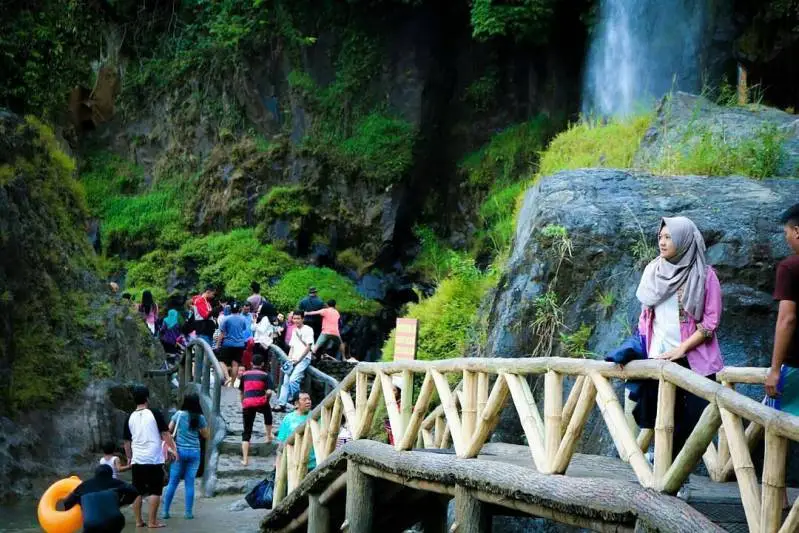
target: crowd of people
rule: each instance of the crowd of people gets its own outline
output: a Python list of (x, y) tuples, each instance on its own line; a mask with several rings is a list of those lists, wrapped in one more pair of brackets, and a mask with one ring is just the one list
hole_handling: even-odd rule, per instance
[[(314, 287), (293, 312), (284, 317), (260, 292), (257, 282), (252, 284), (253, 294), (242, 303), (222, 301), (214, 308), (215, 291), (211, 286), (191, 300), (190, 313), (183, 322), (177, 310), (171, 308), (161, 320), (152, 295), (145, 291), (136, 309), (167, 351), (174, 354), (192, 336), (201, 337), (218, 351), (230, 387), (238, 377), (244, 427), (242, 438), (242, 465), (249, 464), (249, 443), (257, 414), (263, 415), (267, 441), (272, 439), (272, 411), (292, 411), (285, 416), (275, 438), (284, 442), (307, 418), (312, 407), (309, 393), (300, 391), (301, 378), (314, 356), (327, 353), (335, 357), (342, 347), (336, 301), (321, 302)], [(658, 229), (659, 256), (647, 265), (635, 291), (642, 308), (636, 333), (607, 359), (623, 364), (638, 358), (667, 359), (713, 381), (724, 365), (717, 335), (723, 311), (722, 288), (714, 269), (707, 262), (705, 241), (696, 225), (686, 217), (663, 218)], [(113, 444), (105, 450), (95, 477), (81, 485), (65, 502), (67, 507), (81, 503), (85, 519), (95, 520), (85, 531), (121, 531), (125, 519), (118, 512), (119, 505), (133, 500), (137, 525), (143, 526), (141, 497), (150, 495), (148, 527), (164, 527), (156, 520), (163, 483), (164, 447), (173, 459), (161, 517), (169, 518), (172, 499), (181, 479), (186, 485), (185, 517), (191, 518), (194, 495), (194, 481), (200, 461), (200, 438), (209, 431), (197, 397), (190, 394), (168, 424), (158, 411), (149, 408), (147, 388), (137, 387), (133, 394), (137, 406), (125, 425), (126, 466), (113, 456)], [(781, 215), (785, 238), (794, 254), (778, 264), (774, 296), (779, 305), (771, 364), (765, 383), (765, 404), (799, 416), (799, 329), (797, 325), (797, 303), (799, 299), (799, 203)], [(676, 457), (694, 428), (708, 402), (679, 388), (676, 400), (673, 453)], [(640, 427), (654, 427), (657, 399), (657, 381), (652, 386), (627, 384), (636, 406), (632, 413)], [(278, 394), (270, 374), (266, 371), (268, 347), (278, 343), (290, 354), (283, 366), (283, 381)], [(129, 467), (133, 473), (132, 487), (116, 479), (117, 473)], [(114, 500), (116, 512), (97, 511)], [(110, 524), (110, 529), (92, 529), (98, 520)], [(248, 344), (254, 348), (251, 362), (245, 359)], [(310, 454), (309, 469), (315, 466), (315, 458)]]

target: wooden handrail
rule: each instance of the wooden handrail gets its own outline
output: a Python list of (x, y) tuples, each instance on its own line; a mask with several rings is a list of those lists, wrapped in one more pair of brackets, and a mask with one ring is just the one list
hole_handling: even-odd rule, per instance
[[(543, 474), (565, 474), (585, 424), (596, 404), (621, 458), (629, 463), (642, 486), (673, 494), (703, 457), (714, 480), (735, 469), (741, 489), (742, 499), (751, 531), (779, 531), (781, 502), (771, 501), (784, 484), (784, 452), (787, 439), (799, 441), (799, 417), (775, 410), (733, 390), (736, 383), (763, 384), (767, 369), (728, 367), (717, 373), (717, 381), (711, 381), (675, 363), (658, 360), (637, 360), (623, 367), (605, 361), (553, 358), (524, 359), (470, 358), (435, 361), (406, 361), (358, 364), (310, 414), (308, 420), (294, 431), (284, 443), (278, 466), (274, 505), (300, 484), (307, 472), (307, 455), (314, 449), (319, 464), (334, 451), (338, 430), (344, 420), (355, 439), (369, 438), (368, 429), (378, 404), (385, 405), (396, 450), (405, 451), (417, 447), (454, 447), (457, 457), (475, 458), (489, 438), (504, 406), (510, 401), (519, 414), (536, 469)], [(624, 411), (610, 380), (657, 380), (659, 389), (654, 445), (654, 465), (642, 454), (649, 446), (647, 438), (637, 438), (625, 420)], [(709, 404), (688, 440), (672, 462), (675, 391), (679, 388), (706, 400)], [(768, 449), (762, 495), (751, 467), (750, 448), (759, 426), (766, 435)], [(527, 377), (545, 375), (543, 415), (527, 381)], [(403, 383), (399, 400), (394, 395), (391, 375), (400, 375)], [(575, 385), (564, 402), (564, 378), (575, 378)], [(413, 374), (425, 375), (423, 383), (415, 395)], [(799, 503), (783, 528), (799, 521)], [(453, 391), (448, 378), (455, 374), (463, 379)], [(441, 404), (432, 407), (433, 392), (437, 393)], [(752, 422), (744, 432), (742, 419)], [(711, 442), (719, 432), (718, 448)]]

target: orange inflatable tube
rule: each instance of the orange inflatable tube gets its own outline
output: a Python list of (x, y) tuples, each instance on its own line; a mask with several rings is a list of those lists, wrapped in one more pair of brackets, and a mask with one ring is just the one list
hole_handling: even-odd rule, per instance
[(82, 482), (78, 477), (73, 476), (58, 481), (49, 487), (40, 499), (38, 507), (38, 516), (39, 524), (46, 533), (75, 533), (81, 530), (83, 523), (82, 514), (79, 504), (68, 511), (59, 511), (57, 507), (58, 503), (69, 495)]

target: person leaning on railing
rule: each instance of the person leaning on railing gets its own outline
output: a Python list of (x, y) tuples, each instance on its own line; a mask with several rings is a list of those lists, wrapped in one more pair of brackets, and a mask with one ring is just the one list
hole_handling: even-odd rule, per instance
[(769, 404), (778, 409), (799, 416), (799, 328), (797, 328), (797, 302), (799, 302), (799, 203), (784, 212), (781, 218), (786, 241), (794, 253), (780, 262), (777, 268), (774, 299), (779, 301), (778, 315), (775, 327), (775, 338), (771, 366), (765, 383), (767, 395), (771, 398)]
[[(706, 264), (704, 239), (694, 223), (686, 217), (662, 218), (658, 234), (660, 255), (646, 266), (635, 295), (643, 305), (639, 321), (639, 330), (648, 359), (668, 359), (703, 376), (715, 381), (715, 374), (724, 367), (718, 341), (715, 334), (722, 314), (722, 296), (720, 284), (713, 268)], [(675, 422), (673, 451), (675, 458), (695, 426), (708, 402), (678, 387), (675, 406)]]

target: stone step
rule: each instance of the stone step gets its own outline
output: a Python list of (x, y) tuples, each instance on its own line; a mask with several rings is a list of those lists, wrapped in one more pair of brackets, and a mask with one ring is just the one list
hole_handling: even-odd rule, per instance
[(234, 455), (220, 455), (217, 472), (218, 479), (239, 477), (250, 479), (262, 479), (275, 468), (275, 456), (250, 456), (249, 463), (246, 467), (240, 464), (241, 459), (240, 452)]
[[(254, 438), (250, 443), (250, 448), (249, 455), (259, 457), (274, 456), (278, 444), (274, 440), (270, 443), (263, 442), (263, 436), (256, 437), (254, 434)], [(225, 455), (232, 455), (241, 456), (241, 440), (240, 436), (228, 435), (220, 445), (220, 454)]]
[(263, 478), (258, 479), (249, 477), (233, 477), (229, 478), (220, 478), (217, 482), (215, 490), (217, 495), (246, 494), (250, 492)]

